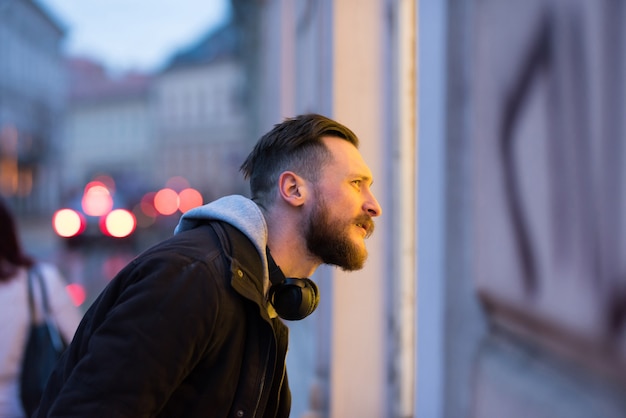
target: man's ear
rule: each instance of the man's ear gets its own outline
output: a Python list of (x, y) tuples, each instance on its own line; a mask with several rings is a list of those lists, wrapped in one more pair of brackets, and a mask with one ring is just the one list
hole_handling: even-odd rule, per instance
[(280, 174), (278, 181), (278, 188), (280, 196), (284, 201), (293, 206), (300, 206), (304, 204), (306, 193), (306, 183), (304, 179), (290, 171), (285, 171)]

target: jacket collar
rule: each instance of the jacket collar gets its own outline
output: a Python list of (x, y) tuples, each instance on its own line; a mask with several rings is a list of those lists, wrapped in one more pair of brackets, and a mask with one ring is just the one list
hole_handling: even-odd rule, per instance
[(276, 317), (277, 315), (272, 306), (267, 301), (267, 296), (268, 284), (264, 283), (264, 279), (267, 275), (263, 270), (267, 262), (261, 259), (261, 256), (252, 242), (239, 230), (228, 223), (216, 221), (211, 223), (223, 246), (225, 253), (229, 255), (231, 260), (231, 269), (232, 277), (231, 284), (235, 290), (243, 296), (259, 305), (261, 312), (268, 316), (267, 319)]

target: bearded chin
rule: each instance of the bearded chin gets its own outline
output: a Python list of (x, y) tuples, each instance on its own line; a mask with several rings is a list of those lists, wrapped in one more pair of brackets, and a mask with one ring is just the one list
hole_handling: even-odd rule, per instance
[(305, 234), (308, 250), (325, 264), (335, 265), (346, 271), (352, 271), (362, 269), (367, 258), (367, 251), (350, 240), (345, 224), (343, 224), (339, 221), (332, 222), (329, 220), (328, 213), (324, 204), (320, 203), (313, 209), (306, 227)]

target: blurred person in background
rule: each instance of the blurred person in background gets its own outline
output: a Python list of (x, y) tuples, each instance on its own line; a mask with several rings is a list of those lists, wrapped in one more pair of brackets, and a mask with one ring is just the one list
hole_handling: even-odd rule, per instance
[(321, 115), (310, 114), (284, 120), (261, 138), (240, 169), (250, 181), (252, 199), (233, 194), (184, 213), (172, 237), (145, 251), (118, 273), (87, 311), (73, 341), (50, 378), (39, 409), (38, 417), (289, 417), (291, 397), (286, 370), (288, 329), (281, 319), (298, 320), (312, 313), (319, 301), (316, 285), (308, 278), (320, 264), (333, 264), (347, 271), (362, 269), (367, 256), (365, 240), (374, 231), (373, 217), (381, 215), (381, 209), (371, 190), (372, 174), (358, 150), (358, 138), (348, 128)]
[[(29, 273), (33, 268), (38, 268), (46, 289), (51, 314), (57, 325), (63, 338), (70, 342), (82, 316), (78, 308), (74, 306), (65, 288), (66, 284), (59, 271), (53, 264), (38, 262), (23, 251), (20, 241), (15, 221), (6, 203), (0, 198), (0, 310), (2, 317), (0, 328), (0, 417), (20, 418), (25, 416), (20, 399), (20, 381), (22, 361), (31, 321), (28, 297), (28, 281)], [(41, 306), (41, 292), (34, 290), (35, 306)]]

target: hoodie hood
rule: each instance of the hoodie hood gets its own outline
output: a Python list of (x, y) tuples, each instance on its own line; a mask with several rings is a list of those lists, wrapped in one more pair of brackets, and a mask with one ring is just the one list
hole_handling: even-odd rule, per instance
[(212, 220), (216, 220), (225, 222), (240, 230), (243, 234), (247, 236), (254, 245), (262, 261), (264, 274), (263, 281), (263, 287), (266, 295), (269, 287), (268, 262), (266, 252), (268, 234), (267, 225), (263, 214), (257, 204), (245, 197), (240, 195), (229, 195), (221, 198), (205, 205), (194, 208), (183, 214), (174, 230), (174, 234), (197, 227), (204, 222)]

